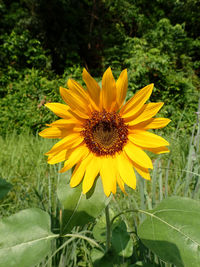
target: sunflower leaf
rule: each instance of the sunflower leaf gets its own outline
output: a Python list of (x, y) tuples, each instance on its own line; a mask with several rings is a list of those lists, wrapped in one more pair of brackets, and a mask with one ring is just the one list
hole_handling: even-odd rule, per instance
[(108, 203), (110, 199), (106, 197), (103, 191), (103, 188), (100, 177), (96, 181), (96, 183), (90, 191), (85, 195), (82, 192), (82, 184), (74, 188), (71, 188), (67, 181), (66, 177), (62, 176), (60, 180), (58, 185), (57, 194), (60, 201), (62, 205), (62, 211), (61, 230), (61, 234), (65, 234), (71, 231), (74, 226), (82, 226), (95, 219), (102, 211)]
[(127, 227), (124, 221), (119, 221), (118, 225), (116, 226), (112, 232), (112, 246), (117, 254), (122, 257), (125, 258), (131, 257), (131, 256), (133, 252), (133, 241), (130, 236), (130, 235), (127, 231)]
[(45, 212), (39, 209), (35, 208), (23, 210), (9, 217), (5, 218), (0, 221), (0, 266), (5, 266), (14, 267), (18, 266), (23, 267), (29, 267), (39, 263), (51, 250), (51, 240), (56, 237), (50, 230), (50, 216)]
[(143, 243), (155, 253), (163, 260), (174, 264), (179, 267), (186, 266), (194, 267), (199, 266), (200, 260), (200, 203), (197, 201), (188, 198), (174, 197), (163, 200), (154, 210), (148, 212), (144, 211), (145, 214), (148, 215), (147, 219), (141, 224), (138, 230), (138, 234)]

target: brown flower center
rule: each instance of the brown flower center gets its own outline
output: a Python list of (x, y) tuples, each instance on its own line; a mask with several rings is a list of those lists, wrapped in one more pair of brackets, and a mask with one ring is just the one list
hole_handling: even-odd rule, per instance
[(104, 110), (101, 112), (96, 112), (98, 111), (93, 112), (91, 118), (87, 120), (83, 127), (82, 135), (84, 136), (84, 140), (87, 146), (90, 150), (92, 152), (98, 156), (109, 155), (113, 155), (117, 152), (119, 152), (122, 150), (128, 139), (128, 130), (127, 125), (124, 124), (124, 120), (120, 116), (120, 115), (115, 112), (109, 113)]

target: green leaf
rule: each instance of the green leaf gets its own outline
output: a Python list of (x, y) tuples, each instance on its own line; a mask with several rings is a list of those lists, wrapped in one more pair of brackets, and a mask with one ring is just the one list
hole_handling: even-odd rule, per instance
[(105, 253), (100, 250), (96, 248), (93, 248), (91, 251), (90, 257), (91, 255), (92, 262), (96, 262), (100, 260), (100, 259), (104, 257)]
[[(105, 213), (102, 213), (102, 214), (98, 219), (94, 227), (93, 228), (92, 233), (93, 231), (93, 235), (95, 239), (96, 240), (100, 242), (106, 242), (106, 218)], [(115, 214), (114, 213), (112, 209), (110, 207), (109, 209), (109, 213), (110, 219), (114, 217)], [(112, 224), (112, 228), (114, 228), (113, 226)], [(117, 222), (118, 224), (118, 221)]]
[(41, 261), (51, 250), (51, 240), (56, 237), (50, 230), (50, 216), (45, 212), (39, 209), (34, 208), (23, 210), (9, 217), (5, 218), (0, 221), (0, 266), (5, 266), (14, 267), (18, 266), (23, 267), (29, 267), (33, 266)]
[(0, 200), (4, 198), (9, 191), (11, 190), (12, 186), (13, 185), (9, 183), (4, 179), (0, 178)]
[(132, 260), (128, 259), (124, 260), (124, 258), (119, 256), (115, 253), (116, 252), (111, 250), (104, 254), (102, 252), (94, 251), (91, 252), (91, 255), (94, 267), (114, 267), (130, 267), (132, 266), (130, 262)]
[[(127, 258), (131, 256), (133, 252), (133, 242), (131, 238), (129, 233), (127, 232), (127, 228), (125, 223), (120, 219), (121, 220), (115, 220), (114, 224), (112, 224), (112, 235), (111, 242), (113, 251), (114, 249), (115, 254), (124, 258), (126, 257)], [(93, 228), (93, 235), (95, 239), (96, 240), (100, 242), (106, 242), (106, 220), (104, 212), (101, 217), (97, 220), (97, 222)], [(110, 208), (109, 210), (110, 214), (110, 218), (114, 218), (114, 213), (112, 209)]]
[(96, 240), (100, 242), (106, 242), (106, 219), (105, 214), (104, 212), (100, 218), (99, 217), (94, 227), (93, 228), (92, 233), (93, 231), (93, 235), (95, 239)]
[[(133, 242), (131, 238), (129, 233), (127, 232), (127, 228), (125, 223), (121, 220), (116, 220), (112, 226), (111, 225), (112, 230), (111, 247), (109, 253), (113, 253), (112, 258), (114, 260), (119, 261), (119, 260), (123, 262), (124, 260), (122, 259), (126, 258), (131, 257), (133, 253)], [(97, 220), (97, 222), (93, 228), (93, 235), (96, 241), (105, 242), (106, 240), (106, 221), (105, 214), (101, 214), (103, 215)], [(96, 251), (99, 253), (92, 255), (95, 259), (94, 255), (96, 255), (100, 257), (99, 255), (103, 255), (101, 251), (98, 251), (96, 248), (95, 253)], [(110, 218), (114, 217), (114, 213), (111, 208), (110, 211)]]
[(148, 212), (142, 211), (149, 216), (140, 226), (138, 230), (138, 234), (143, 243), (154, 252), (163, 260), (174, 264), (179, 267), (185, 266), (194, 267), (199, 266), (200, 260), (200, 202), (187, 198), (173, 197), (164, 200), (153, 210)]
[(157, 265), (156, 263), (153, 264), (149, 263), (145, 263), (141, 261), (137, 261), (136, 263), (128, 267), (158, 267), (161, 265)]
[(82, 192), (82, 186), (81, 184), (75, 188), (71, 188), (67, 181), (66, 177), (62, 176), (60, 180), (57, 191), (58, 197), (62, 205), (63, 212), (62, 213), (62, 218), (61, 233), (64, 234), (70, 231), (75, 226), (82, 226), (95, 219), (102, 211), (108, 203), (110, 199), (105, 196), (103, 189), (102, 183), (100, 178), (97, 179), (95, 184), (91, 190), (85, 195)]
[(133, 252), (133, 242), (131, 238), (129, 233), (127, 232), (127, 228), (125, 223), (122, 221), (120, 221), (117, 226), (116, 226), (112, 232), (112, 241), (111, 239), (112, 246), (118, 255), (124, 257), (122, 258), (127, 258), (131, 256)]

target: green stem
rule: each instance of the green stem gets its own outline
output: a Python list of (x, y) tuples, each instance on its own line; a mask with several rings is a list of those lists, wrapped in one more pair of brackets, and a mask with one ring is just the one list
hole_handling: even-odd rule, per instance
[(111, 227), (113, 223), (115, 219), (116, 219), (120, 216), (126, 213), (133, 212), (139, 212), (139, 210), (137, 209), (133, 209), (129, 210), (126, 210), (121, 212), (112, 218), (111, 222), (110, 223)]
[(109, 205), (107, 205), (105, 209), (106, 223), (106, 252), (108, 251), (110, 247), (111, 235), (111, 226), (109, 212)]

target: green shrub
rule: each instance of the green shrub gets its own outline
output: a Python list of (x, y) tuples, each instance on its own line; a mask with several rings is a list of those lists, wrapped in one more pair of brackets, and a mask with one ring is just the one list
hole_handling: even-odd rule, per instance
[(21, 32), (17, 32), (14, 30), (9, 34), (5, 34), (1, 36), (0, 41), (1, 45), (0, 46), (0, 55), (1, 59), (0, 66), (0, 70), (1, 76), (0, 81), (1, 89), (0, 94), (3, 95), (5, 94), (4, 89), (6, 85), (10, 82), (18, 79), (22, 79), (24, 72), (27, 68), (35, 68), (42, 71), (49, 68), (51, 64), (50, 58), (47, 57), (46, 53), (41, 46), (40, 41), (36, 39), (32, 39), (28, 30)]
[(31, 69), (33, 70), (27, 70), (25, 77), (22, 80), (11, 83), (6, 87), (7, 94), (4, 98), (0, 99), (1, 114), (0, 121), (0, 132), (3, 136), (5, 134), (6, 130), (10, 132), (14, 130), (18, 133), (25, 130), (25, 129), (29, 129), (35, 132), (49, 120), (52, 115), (51, 112), (47, 112), (46, 108), (43, 106), (46, 102), (58, 99), (58, 90), (59, 88), (57, 80), (49, 81), (46, 77), (42, 77), (39, 70)]
[[(184, 120), (189, 130), (196, 116), (195, 112), (197, 108), (198, 98), (198, 89), (200, 86), (200, 81), (195, 71), (192, 56), (193, 51), (199, 46), (198, 42), (188, 38), (183, 26), (179, 25), (172, 26), (169, 20), (163, 19), (157, 23), (157, 27), (153, 30), (148, 32), (143, 38), (127, 38), (123, 50), (125, 52), (123, 65), (128, 68), (129, 80), (129, 91), (128, 98), (132, 96), (135, 91), (150, 83), (154, 83), (155, 86), (154, 91), (151, 97), (151, 101), (164, 101), (165, 105), (161, 113), (173, 120), (175, 127), (183, 110), (187, 109)], [(199, 61), (197, 60), (194, 64), (198, 65)]]
[(54, 79), (48, 79), (40, 70), (32, 69), (28, 69), (24, 71), (24, 76), (25, 77), (21, 76), (21, 80), (17, 80), (9, 83), (5, 89), (6, 93), (4, 97), (0, 99), (0, 135), (4, 136), (6, 132), (12, 132), (14, 129), (16, 133), (20, 133), (24, 131), (29, 130), (35, 133), (45, 126), (46, 123), (49, 123), (57, 118), (55, 115), (44, 106), (45, 103), (50, 102), (62, 102), (62, 100), (59, 91), (59, 86), (66, 86), (66, 83), (69, 77), (75, 78), (76, 79), (81, 78), (81, 74), (82, 70), (79, 66), (76, 66), (76, 69), (72, 68), (65, 72), (62, 77), (55, 76)]

